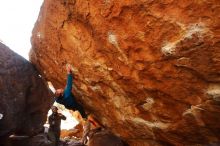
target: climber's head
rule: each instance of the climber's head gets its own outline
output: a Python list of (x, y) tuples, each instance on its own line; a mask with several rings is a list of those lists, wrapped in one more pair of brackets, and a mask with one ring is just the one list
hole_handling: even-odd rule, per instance
[(55, 93), (55, 96), (58, 97), (62, 95), (64, 91), (63, 89), (57, 89)]
[(51, 109), (53, 113), (57, 113), (58, 109), (56, 106), (52, 106)]

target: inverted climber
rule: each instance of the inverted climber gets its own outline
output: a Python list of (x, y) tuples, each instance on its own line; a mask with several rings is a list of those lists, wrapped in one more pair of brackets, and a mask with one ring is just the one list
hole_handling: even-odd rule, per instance
[(86, 113), (85, 112), (84, 108), (77, 102), (75, 97), (72, 93), (72, 81), (73, 83), (72, 67), (69, 65), (66, 66), (67, 74), (67, 84), (65, 88), (66, 89), (57, 89), (55, 92), (55, 99), (57, 103), (64, 105), (67, 109), (75, 111), (78, 110), (81, 115), (83, 119), (83, 127), (84, 131), (83, 132), (82, 143), (84, 143), (84, 145), (87, 141), (87, 136), (90, 130), (90, 125), (91, 127), (90, 121), (93, 125), (97, 124), (93, 119), (93, 118), (88, 117)]
[(55, 97), (56, 95), (55, 99), (57, 103), (64, 105), (67, 109), (75, 111), (75, 110), (79, 111), (82, 117), (82, 118), (86, 119), (87, 117), (87, 116), (84, 109), (83, 108), (76, 100), (74, 95), (72, 93), (72, 87), (73, 77), (71, 67), (72, 66), (68, 65), (66, 66), (67, 74), (67, 81), (66, 88), (64, 89), (57, 89), (55, 92)]

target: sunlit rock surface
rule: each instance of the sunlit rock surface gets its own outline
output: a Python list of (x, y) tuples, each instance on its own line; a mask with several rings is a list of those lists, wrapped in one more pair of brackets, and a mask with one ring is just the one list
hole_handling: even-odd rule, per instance
[(88, 111), (96, 115), (100, 122), (119, 136), (123, 137), (130, 145), (144, 146), (153, 145), (179, 145), (208, 144), (219, 143), (220, 139), (220, 46), (220, 0), (214, 0), (209, 1), (163, 0), (156, 1), (148, 0), (61, 0), (57, 1), (45, 0), (35, 27), (33, 31), (32, 42), (33, 47), (30, 54), (31, 60), (44, 77), (57, 88), (65, 86), (66, 75), (65, 68), (66, 63), (72, 63), (75, 75), (73, 92)]
[(34, 68), (31, 63), (26, 60), (22, 57), (12, 51), (7, 47), (0, 42), (0, 145), (3, 145), (9, 135), (14, 134), (25, 136), (33, 136), (37, 134), (43, 130), (43, 125), (46, 119), (47, 113), (51, 100), (47, 87), (44, 83), (38, 72)]

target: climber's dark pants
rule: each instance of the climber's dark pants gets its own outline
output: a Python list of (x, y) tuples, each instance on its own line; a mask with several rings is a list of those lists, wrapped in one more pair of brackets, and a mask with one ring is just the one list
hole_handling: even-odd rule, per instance
[(80, 115), (81, 113), (82, 118), (87, 119), (87, 114), (86, 114), (84, 109), (81, 105), (77, 103), (73, 108), (70, 109), (74, 111), (76, 110), (79, 111)]
[(75, 108), (75, 110), (79, 111), (79, 112), (84, 120), (85, 118), (86, 120), (87, 116), (86, 113), (82, 106), (78, 104), (77, 105)]

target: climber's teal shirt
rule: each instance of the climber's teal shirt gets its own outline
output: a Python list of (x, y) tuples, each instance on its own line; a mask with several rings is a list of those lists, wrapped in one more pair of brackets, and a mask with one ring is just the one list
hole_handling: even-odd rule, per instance
[(68, 109), (73, 110), (78, 110), (84, 119), (85, 117), (86, 119), (86, 115), (85, 112), (83, 108), (80, 104), (78, 104), (73, 94), (72, 93), (72, 83), (73, 79), (72, 74), (68, 74), (67, 79), (67, 85), (64, 91), (63, 95), (56, 98), (56, 102), (57, 102), (63, 105)]

